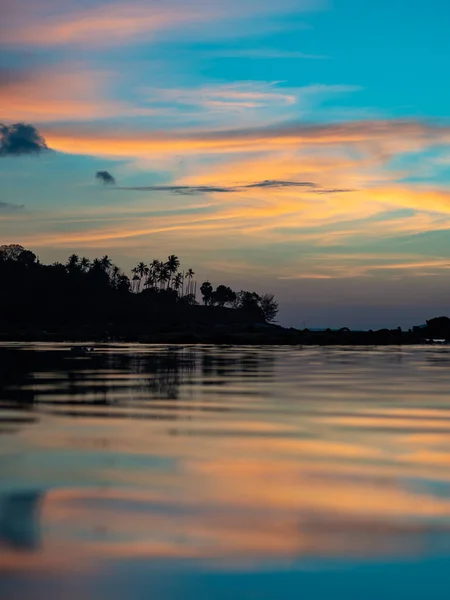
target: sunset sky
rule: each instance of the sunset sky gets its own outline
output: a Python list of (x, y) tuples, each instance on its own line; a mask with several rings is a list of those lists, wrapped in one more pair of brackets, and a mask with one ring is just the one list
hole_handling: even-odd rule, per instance
[[(315, 327), (408, 327), (450, 311), (450, 82), (448, 75), (450, 12), (449, 0), (377, 0), (183, 0), (0, 0), (0, 122), (7, 125), (23, 121), (37, 127), (52, 150), (38, 155), (0, 156), (0, 243), (19, 243), (35, 251), (43, 262), (61, 261), (74, 252), (91, 257), (106, 254), (127, 271), (141, 260), (178, 255), (185, 268), (193, 267), (198, 280), (276, 294), (281, 304), (280, 324)], [(97, 170), (106, 170), (116, 178), (116, 185), (104, 185), (94, 178)]]

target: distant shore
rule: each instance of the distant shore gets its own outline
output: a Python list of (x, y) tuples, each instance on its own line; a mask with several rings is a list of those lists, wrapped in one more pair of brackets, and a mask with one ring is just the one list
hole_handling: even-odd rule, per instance
[(341, 345), (356, 346), (432, 344), (445, 343), (450, 337), (445, 331), (432, 331), (427, 328), (415, 328), (405, 331), (398, 329), (388, 329), (361, 331), (352, 331), (347, 328), (337, 330), (311, 331), (307, 329), (284, 328), (273, 324), (255, 324), (247, 327), (190, 328), (175, 330), (161, 330), (142, 333), (124, 331), (114, 327), (109, 330), (100, 330), (81, 328), (77, 330), (68, 329), (64, 331), (49, 331), (25, 329), (14, 332), (0, 332), (0, 342), (45, 342), (90, 343), (109, 343), (180, 344), (256, 345), (315, 345), (324, 346)]
[[(322, 331), (281, 327), (275, 324), (280, 306), (272, 293), (261, 294), (246, 290), (235, 291), (223, 283), (215, 287), (207, 280), (198, 286), (193, 269), (181, 270), (179, 257), (171, 253), (165, 262), (155, 258), (149, 263), (139, 262), (132, 270), (131, 279), (106, 255), (92, 259), (72, 254), (65, 263), (42, 264), (35, 253), (18, 244), (0, 245), (0, 278), (3, 284), (0, 293), (0, 341), (24, 342), (107, 343), (181, 344), (361, 346), (386, 345), (408, 345), (450, 341), (450, 318), (437, 317), (405, 331), (400, 328), (362, 331), (352, 331), (346, 327), (336, 330), (327, 329)], [(303, 315), (298, 314), (297, 322), (303, 321)], [(334, 309), (330, 304), (330, 317)], [(201, 296), (199, 303), (197, 288)]]

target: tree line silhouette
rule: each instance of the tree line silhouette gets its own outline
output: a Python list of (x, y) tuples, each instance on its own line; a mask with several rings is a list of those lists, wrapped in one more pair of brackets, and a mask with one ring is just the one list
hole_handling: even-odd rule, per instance
[[(236, 292), (222, 283), (215, 288), (207, 280), (198, 287), (193, 269), (181, 270), (180, 259), (172, 254), (164, 261), (155, 259), (149, 263), (139, 262), (132, 270), (130, 277), (111, 261), (109, 256), (91, 259), (73, 254), (64, 263), (42, 264), (35, 253), (18, 244), (0, 245), (0, 331), (32, 325), (56, 329), (75, 325), (86, 328), (108, 324), (109, 329), (119, 324), (123, 330), (144, 331), (152, 324), (159, 327), (164, 324), (174, 327), (199, 321), (212, 324), (238, 319), (242, 322), (273, 322), (278, 312), (278, 304), (272, 294), (259, 295), (254, 292), (244, 291)], [(196, 298), (200, 291), (201, 301)]]

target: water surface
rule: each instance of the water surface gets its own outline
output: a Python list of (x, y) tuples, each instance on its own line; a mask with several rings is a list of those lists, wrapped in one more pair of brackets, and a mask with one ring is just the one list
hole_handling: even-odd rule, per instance
[(4, 344), (0, 348), (0, 590), (3, 598), (84, 598), (232, 599), (327, 598), (449, 598), (450, 553), (450, 352), (446, 347), (360, 348), (213, 347), (97, 346), (94, 353), (79, 357), (70, 354), (68, 345)]

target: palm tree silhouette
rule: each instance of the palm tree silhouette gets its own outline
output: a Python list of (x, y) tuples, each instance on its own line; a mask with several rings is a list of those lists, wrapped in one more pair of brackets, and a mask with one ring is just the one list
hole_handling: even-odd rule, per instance
[(169, 273), (169, 275), (167, 287), (168, 288), (170, 287), (171, 279), (177, 272), (180, 265), (180, 262), (177, 256), (173, 255), (170, 255), (165, 265)]
[(160, 284), (160, 289), (164, 289), (164, 285), (169, 279), (170, 281), (170, 273), (167, 267), (164, 263), (160, 263), (158, 271), (158, 281)]
[(156, 259), (155, 259), (150, 263), (149, 268), (148, 277), (145, 286), (148, 287), (152, 288), (157, 286), (160, 265), (160, 261)]
[(195, 273), (190, 267), (186, 273), (185, 277), (188, 279), (187, 294), (188, 295), (192, 293), (191, 286), (192, 288), (192, 279), (195, 274)]
[(173, 288), (178, 292), (183, 285), (184, 279), (182, 274), (180, 273), (179, 273), (174, 277), (173, 282)]
[(72, 254), (68, 259), (66, 264), (68, 272), (73, 272), (77, 270), (79, 268), (80, 264), (80, 259), (78, 255), (74, 254)]
[(134, 276), (132, 278), (132, 288), (134, 293), (137, 293), (138, 291), (138, 287), (140, 283), (140, 278), (135, 269), (137, 268), (133, 268), (132, 271), (134, 274)]
[(147, 266), (144, 262), (140, 262), (137, 266), (139, 276), (142, 278), (147, 275), (148, 275), (149, 270)]
[(149, 273), (149, 269), (145, 263), (141, 261), (138, 264), (135, 268), (136, 270), (136, 275), (138, 275), (139, 279), (138, 287), (138, 291), (140, 291), (142, 282), (145, 277), (147, 277)]
[(174, 274), (177, 272), (180, 265), (180, 261), (176, 255), (169, 255), (168, 259), (166, 264), (172, 274)]
[(80, 262), (80, 266), (83, 272), (87, 272), (89, 269), (90, 265), (90, 261), (87, 257), (83, 257)]
[(113, 286), (113, 287), (117, 287), (118, 281), (119, 281), (119, 277), (121, 274), (120, 268), (116, 265), (113, 265), (111, 272), (111, 282)]
[(91, 269), (94, 270), (103, 270), (102, 261), (98, 258), (94, 258), (94, 259), (92, 262)]
[(112, 266), (112, 262), (108, 256), (107, 254), (100, 259), (100, 263), (102, 267), (105, 272), (109, 272), (109, 271)]

